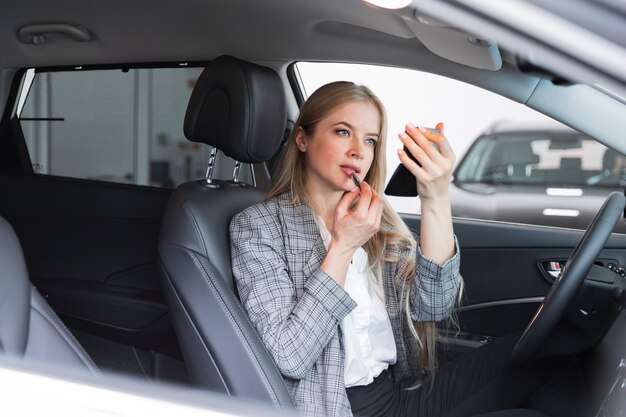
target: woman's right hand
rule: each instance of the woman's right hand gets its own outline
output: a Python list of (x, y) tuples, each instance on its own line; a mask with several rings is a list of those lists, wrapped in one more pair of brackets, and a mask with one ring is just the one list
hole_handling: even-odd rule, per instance
[(332, 239), (342, 247), (353, 251), (362, 246), (379, 230), (383, 209), (383, 201), (376, 193), (369, 184), (364, 181), (361, 184), (361, 192), (356, 207), (350, 211), (350, 208), (359, 195), (359, 188), (357, 187), (350, 192), (344, 195), (335, 209), (332, 230)]
[(359, 195), (357, 187), (344, 195), (335, 209), (331, 234), (332, 238), (325, 258), (320, 268), (337, 282), (340, 286), (344, 285), (349, 264), (355, 251), (362, 246), (379, 230), (383, 209), (383, 201), (371, 188), (366, 182), (361, 182), (361, 191), (359, 199), (354, 208), (350, 209)]

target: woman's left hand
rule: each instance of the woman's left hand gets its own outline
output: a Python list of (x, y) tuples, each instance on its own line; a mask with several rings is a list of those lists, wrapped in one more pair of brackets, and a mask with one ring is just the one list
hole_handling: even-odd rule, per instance
[(416, 177), (418, 192), (421, 202), (420, 248), (424, 256), (442, 265), (455, 254), (455, 249), (451, 213), (450, 197), (448, 192), (455, 156), (445, 136), (443, 123), (437, 123), (438, 133), (425, 128), (416, 128), (412, 124), (407, 124), (405, 132), (400, 133), (400, 138), (407, 149), (420, 163), (421, 167), (408, 156), (402, 149), (398, 153), (401, 161), (405, 166)]
[(437, 123), (436, 128), (440, 133), (434, 132), (426, 128), (417, 128), (411, 124), (407, 124), (404, 132), (399, 133), (400, 139), (407, 149), (421, 165), (421, 167), (409, 157), (410, 156), (402, 149), (397, 150), (400, 160), (409, 171), (415, 176), (419, 195), (422, 202), (428, 201), (433, 202), (442, 199), (449, 201), (448, 189), (455, 160), (455, 155), (444, 134), (444, 123)]

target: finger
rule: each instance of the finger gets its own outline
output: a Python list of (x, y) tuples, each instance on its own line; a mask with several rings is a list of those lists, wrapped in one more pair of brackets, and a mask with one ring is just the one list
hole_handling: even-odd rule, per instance
[[(440, 153), (447, 159), (453, 163), (457, 159), (444, 132), (444, 123), (440, 122), (436, 124), (436, 128), (440, 133), (433, 136), (426, 136), (432, 132), (428, 129), (425, 129), (428, 131), (425, 136), (430, 140), (437, 144), (439, 148)], [(420, 130), (421, 128), (417, 129)]]
[(405, 131), (410, 134), (414, 132), (420, 132), (427, 140), (431, 141), (435, 141), (436, 139), (441, 133), (433, 129), (425, 127), (417, 127), (411, 123), (407, 123), (405, 127)]
[(382, 217), (384, 210), (384, 203), (381, 198), (380, 204), (379, 204), (376, 216), (377, 222), (377, 226), (379, 229), (382, 221)]
[(344, 214), (348, 212), (350, 207), (358, 196), (358, 187), (355, 186), (351, 191), (344, 194), (336, 207), (335, 211), (340, 214)]
[(371, 196), (370, 203), (368, 209), (368, 213), (372, 210), (373, 210), (377, 203), (380, 199), (380, 197), (376, 191), (372, 189), (371, 192)]
[[(434, 162), (424, 148), (405, 132), (399, 133), (399, 138), (406, 147), (408, 152), (421, 164), (423, 169), (431, 170)], [(438, 158), (443, 158), (440, 154)]]
[(423, 168), (418, 165), (413, 161), (403, 149), (397, 149), (398, 156), (402, 164), (416, 177), (423, 177), (425, 172)]
[(361, 192), (359, 200), (355, 209), (359, 214), (365, 217), (367, 213), (369, 208), (372, 195), (372, 190), (370, 185), (367, 182), (363, 181), (361, 183)]
[(375, 225), (377, 228), (379, 227), (383, 211), (384, 205), (382, 198), (375, 193), (373, 194), (370, 206), (370, 210), (368, 214), (368, 221)]
[(411, 124), (407, 124), (405, 133), (416, 143), (420, 146), (433, 161), (438, 161), (442, 156), (439, 150), (436, 145), (436, 140), (439, 136), (439, 134), (433, 132), (426, 128), (416, 128)]
[(437, 142), (440, 152), (444, 157), (446, 159), (452, 163), (456, 160), (456, 157), (454, 152), (449, 142), (445, 136), (440, 136), (439, 141)]
[[(435, 165), (440, 166), (447, 170), (453, 166), (456, 159), (455, 155), (446, 137), (442, 134), (433, 132), (428, 128), (418, 127), (414, 135), (416, 142), (424, 149)], [(427, 166), (427, 170), (431, 173), (434, 166)], [(436, 126), (443, 127), (443, 123), (440, 123)], [(436, 147), (432, 145), (433, 143), (437, 145)]]

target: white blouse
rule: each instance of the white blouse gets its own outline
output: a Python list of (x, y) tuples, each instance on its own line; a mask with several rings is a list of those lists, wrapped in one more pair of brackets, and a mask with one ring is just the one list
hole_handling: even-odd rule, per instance
[[(355, 253), (349, 266), (345, 283), (344, 289), (358, 306), (344, 318), (342, 324), (343, 339), (345, 355), (344, 366), (344, 382), (346, 387), (365, 385), (370, 383), (392, 364), (396, 362), (397, 355), (395, 342), (391, 325), (381, 294), (377, 294), (373, 273), (368, 267), (368, 256), (363, 248), (358, 248)], [(321, 218), (317, 217), (318, 226), (326, 248), (330, 245), (331, 236)]]

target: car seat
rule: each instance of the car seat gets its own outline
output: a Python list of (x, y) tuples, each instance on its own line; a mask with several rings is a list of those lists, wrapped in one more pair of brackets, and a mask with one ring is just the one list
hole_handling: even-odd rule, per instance
[(559, 176), (564, 179), (567, 179), (567, 183), (576, 184), (580, 184), (584, 183), (585, 176), (582, 170), (582, 162), (581, 158), (575, 157), (562, 157), (560, 163)]
[(490, 162), (486, 170), (490, 178), (498, 180), (508, 181), (512, 180), (516, 182), (530, 180), (533, 168), (539, 161), (539, 156), (533, 152), (530, 142), (524, 141), (510, 141), (505, 139), (496, 144), (490, 156)]
[(603, 185), (620, 185), (622, 180), (624, 179), (624, 156), (615, 150), (607, 148), (603, 156), (602, 167), (603, 165), (602, 178), (599, 183)]
[[(166, 209), (159, 238), (160, 270), (165, 293), (181, 348), (192, 382), (209, 390), (272, 403), (278, 407), (289, 408), (293, 406), (282, 377), (250, 322), (238, 298), (232, 275), (229, 236), (229, 224), (232, 217), (245, 208), (263, 200), (265, 193), (245, 183), (212, 180), (210, 160), (208, 178), (183, 184), (174, 191)], [(286, 123), (286, 102), (281, 78), (271, 69), (223, 55), (211, 62), (198, 79), (188, 105), (183, 131), (189, 140), (213, 146), (212, 160), (217, 150), (242, 163), (259, 163), (269, 160), (278, 150)]]
[(20, 243), (13, 229), (5, 219), (0, 216), (0, 353), (8, 357), (63, 366), (67, 366), (85, 370), (93, 374), (99, 374), (98, 369), (89, 356), (49, 306), (30, 281)]

